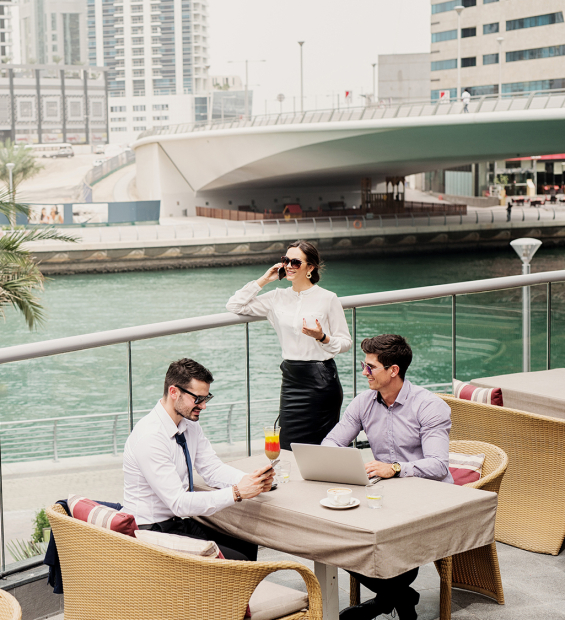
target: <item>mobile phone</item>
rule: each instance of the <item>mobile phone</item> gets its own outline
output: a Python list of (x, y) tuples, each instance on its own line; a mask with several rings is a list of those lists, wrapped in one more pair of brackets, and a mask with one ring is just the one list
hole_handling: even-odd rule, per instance
[(280, 267), (278, 271), (278, 277), (280, 281), (286, 277), (286, 272), (284, 267)]

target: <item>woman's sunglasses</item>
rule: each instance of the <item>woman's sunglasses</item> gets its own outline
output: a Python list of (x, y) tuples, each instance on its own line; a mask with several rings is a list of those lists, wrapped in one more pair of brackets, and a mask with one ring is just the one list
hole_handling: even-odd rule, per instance
[(295, 258), (291, 259), (287, 256), (283, 256), (282, 258), (281, 256), (281, 262), (282, 262), (284, 266), (286, 266), (290, 264), (292, 268), (298, 269), (300, 268), (303, 263), (304, 262), (300, 260)]

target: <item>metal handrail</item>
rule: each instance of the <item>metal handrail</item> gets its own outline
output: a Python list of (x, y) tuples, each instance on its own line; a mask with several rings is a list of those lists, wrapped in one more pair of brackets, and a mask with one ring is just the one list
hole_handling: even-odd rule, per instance
[[(342, 108), (327, 108), (311, 110), (304, 114), (291, 112), (266, 114), (230, 119), (215, 119), (153, 128), (143, 132), (138, 136), (137, 140), (156, 135), (165, 135), (215, 129), (233, 129), (250, 126), (322, 123), (326, 122), (372, 120), (379, 111), (384, 111), (377, 119), (383, 118), (388, 109), (395, 111), (386, 118), (399, 118), (401, 109), (408, 109), (402, 117), (434, 116), (442, 114), (449, 104), (447, 115), (460, 114), (464, 104), (460, 101), (446, 101), (425, 99), (389, 104), (380, 102), (367, 106), (357, 106)], [(565, 95), (565, 89), (555, 89), (553, 90), (540, 90), (521, 93), (483, 95), (471, 97), (469, 106), (477, 103), (476, 109), (470, 111), (474, 113), (508, 112), (512, 110), (512, 102), (525, 99), (525, 105), (516, 111), (529, 110), (536, 97), (547, 97), (546, 108), (550, 98)], [(483, 112), (485, 101), (492, 101), (495, 105)], [(505, 103), (502, 110), (497, 109), (501, 101)], [(557, 107), (564, 107), (564, 101)], [(505, 105), (511, 99), (510, 106)], [(337, 112), (337, 119), (333, 119)]]
[[(0, 364), (37, 358), (71, 352), (167, 336), (266, 320), (265, 317), (242, 316), (231, 313), (223, 313), (92, 333), (15, 346), (0, 348)], [(383, 305), (473, 293), (486, 292), (553, 282), (565, 282), (565, 270), (560, 270), (526, 275), (519, 275), (457, 283), (405, 289), (375, 293), (342, 297), (340, 300), (344, 309)]]

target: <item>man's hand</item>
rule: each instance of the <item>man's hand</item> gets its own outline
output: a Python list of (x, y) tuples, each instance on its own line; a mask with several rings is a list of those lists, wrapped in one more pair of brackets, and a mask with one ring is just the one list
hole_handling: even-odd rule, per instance
[(253, 473), (245, 475), (237, 485), (241, 495), (242, 499), (249, 499), (255, 497), (263, 492), (269, 491), (273, 482), (275, 473), (270, 465), (266, 468), (256, 469)]
[(365, 464), (365, 468), (368, 475), (370, 477), (378, 476), (382, 478), (390, 478), (394, 476), (394, 471), (391, 464), (380, 462), (376, 460), (369, 462)]

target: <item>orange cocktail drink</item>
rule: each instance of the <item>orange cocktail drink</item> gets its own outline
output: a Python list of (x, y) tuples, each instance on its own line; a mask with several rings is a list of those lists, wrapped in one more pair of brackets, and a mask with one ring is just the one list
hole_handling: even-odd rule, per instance
[(279, 457), (280, 453), (280, 427), (274, 426), (276, 427), (271, 426), (269, 427), (264, 427), (265, 439), (265, 453), (268, 458), (273, 461)]

